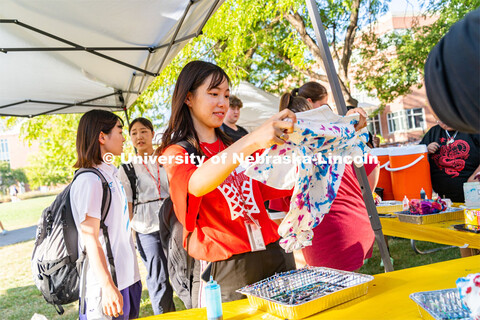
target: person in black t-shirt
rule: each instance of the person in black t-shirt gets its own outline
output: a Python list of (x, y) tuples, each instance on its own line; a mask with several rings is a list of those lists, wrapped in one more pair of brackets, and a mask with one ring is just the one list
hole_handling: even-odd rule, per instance
[(240, 115), (240, 110), (243, 106), (242, 101), (237, 97), (231, 94), (229, 98), (230, 105), (225, 117), (224, 122), (220, 128), (226, 134), (231, 138), (234, 142), (238, 140), (242, 137), (248, 134), (247, 130), (240, 126), (236, 125)]
[(463, 133), (453, 129), (439, 120), (437, 125), (431, 128), (424, 136), (420, 143), (427, 145), (430, 166), (432, 186), (435, 191), (441, 197), (445, 196), (455, 202), (464, 202), (463, 182), (479, 181), (480, 173), (480, 135)]

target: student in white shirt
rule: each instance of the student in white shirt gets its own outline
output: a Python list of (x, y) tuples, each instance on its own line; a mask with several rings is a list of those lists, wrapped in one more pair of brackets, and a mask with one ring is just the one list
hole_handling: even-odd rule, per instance
[(119, 117), (111, 112), (100, 110), (91, 110), (83, 115), (80, 121), (77, 133), (76, 146), (78, 157), (75, 168), (96, 168), (105, 178), (109, 184), (111, 192), (111, 204), (105, 222), (107, 227), (115, 265), (118, 287), (113, 280), (107, 262), (105, 240), (100, 230), (101, 206), (103, 190), (101, 182), (97, 175), (90, 173), (85, 173), (81, 175), (73, 182), (70, 193), (70, 198), (74, 219), (79, 231), (79, 247), (86, 250), (87, 256), (87, 265), (85, 277), (86, 288), (85, 301), (85, 314), (80, 314), (80, 319), (127, 319), (133, 319), (138, 317), (142, 287), (131, 231), (127, 201), (123, 187), (116, 176), (117, 170), (115, 166), (105, 163), (102, 159), (109, 160), (109, 155), (121, 155), (123, 148), (124, 138), (122, 134), (123, 123)]
[[(173, 300), (173, 290), (170, 284), (167, 266), (167, 260), (163, 250), (159, 230), (159, 220), (158, 213), (163, 200), (169, 196), (169, 186), (165, 170), (154, 158), (150, 158), (154, 151), (152, 143), (155, 133), (151, 121), (145, 118), (136, 118), (131, 123), (129, 132), (133, 145), (137, 151), (137, 155), (143, 159), (140, 164), (134, 161), (129, 164), (123, 164), (119, 171), (119, 178), (125, 188), (132, 227), (135, 231), (137, 248), (147, 270), (146, 281), (154, 314), (161, 314), (167, 312), (175, 311)], [(136, 176), (136, 185), (132, 186), (127, 174), (129, 170)], [(134, 204), (132, 190), (136, 190), (136, 199)]]

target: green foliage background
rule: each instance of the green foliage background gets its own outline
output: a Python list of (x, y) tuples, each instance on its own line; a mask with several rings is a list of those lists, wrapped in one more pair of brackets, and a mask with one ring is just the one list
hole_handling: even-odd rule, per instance
[[(304, 2), (299, 0), (227, 0), (204, 27), (203, 34), (189, 42), (184, 48), (141, 95), (128, 112), (130, 119), (141, 115), (151, 118), (158, 128), (165, 124), (168, 119), (171, 95), (178, 74), (187, 62), (198, 59), (214, 62), (226, 70), (232, 80), (233, 85), (245, 80), (268, 92), (281, 93), (309, 80), (325, 80), (325, 73), (315, 45), (313, 31)], [(338, 68), (338, 74), (347, 103), (356, 101), (350, 94), (354, 80), (359, 88), (376, 95), (383, 104), (407, 93), (414, 86), (421, 85), (423, 65), (430, 50), (455, 22), (462, 18), (467, 12), (479, 7), (480, 0), (420, 0), (426, 16), (434, 15), (439, 18), (433, 25), (422, 27), (416, 27), (403, 33), (395, 33), (379, 38), (364, 28), (387, 11), (390, 0), (316, 0), (334, 59)], [(50, 115), (29, 119), (22, 124), (22, 137), (28, 141), (40, 140), (40, 151), (31, 160), (32, 165), (25, 170), (32, 187), (68, 182), (72, 178), (75, 159), (75, 137), (80, 115)], [(348, 34), (358, 35), (361, 28), (367, 32), (362, 34), (363, 42), (344, 43)], [(349, 71), (353, 64), (360, 70), (353, 77)], [(394, 46), (397, 55), (391, 56), (388, 52)], [(8, 119), (10, 125), (17, 123), (17, 119)], [(358, 10), (358, 21), (352, 18)]]
[[(362, 43), (367, 44), (359, 48), (359, 59), (353, 63), (358, 67), (355, 77), (357, 87), (371, 93), (379, 99), (384, 105), (393, 101), (398, 97), (408, 94), (413, 87), (422, 88), (424, 77), (424, 66), (430, 51), (448, 31), (452, 25), (463, 18), (467, 13), (479, 8), (480, 0), (433, 0), (431, 1), (421, 1), (421, 5), (426, 11), (418, 19), (434, 17), (436, 21), (429, 25), (423, 26), (417, 25), (400, 33), (393, 33), (380, 37), (372, 33), (366, 33), (362, 35)], [(394, 56), (390, 53), (394, 51)]]

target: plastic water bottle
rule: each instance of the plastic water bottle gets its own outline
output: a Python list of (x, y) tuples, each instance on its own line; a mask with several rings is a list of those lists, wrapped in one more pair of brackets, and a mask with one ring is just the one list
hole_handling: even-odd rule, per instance
[(205, 288), (205, 293), (207, 313), (207, 320), (223, 320), (222, 304), (221, 297), (221, 289), (219, 284), (215, 281), (214, 281), (212, 276), (210, 276), (210, 280), (207, 284)]
[(405, 194), (402, 204), (404, 206), (402, 207), (403, 211), (408, 211), (409, 209), (409, 200), (406, 196)]
[(420, 192), (420, 198), (423, 200), (427, 199), (426, 198), (426, 193), (423, 188), (422, 188)]

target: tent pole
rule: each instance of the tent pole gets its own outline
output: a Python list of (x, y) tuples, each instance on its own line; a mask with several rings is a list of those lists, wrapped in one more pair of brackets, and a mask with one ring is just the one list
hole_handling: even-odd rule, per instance
[[(326, 70), (329, 83), (331, 87), (336, 105), (341, 115), (345, 115), (347, 110), (344, 98), (341, 90), (336, 71), (331, 54), (329, 50), (328, 44), (316, 2), (315, 0), (305, 0), (315, 33), (323, 62)], [(375, 239), (379, 248), (380, 254), (385, 267), (385, 272), (393, 271), (393, 266), (390, 259), (390, 255), (386, 244), (378, 214), (369, 185), (366, 173), (364, 166), (358, 168), (354, 166), (355, 170), (360, 186), (369, 217), (372, 228), (375, 234)]]
[(127, 110), (127, 108), (124, 97), (123, 96), (123, 92), (120, 90), (115, 93), (118, 95), (119, 100), (122, 104), (122, 108), (125, 114), (125, 118), (130, 132), (130, 122)]
[(130, 129), (130, 123), (128, 114), (127, 109), (125, 106), (123, 108), (125, 115), (128, 127), (129, 127), (129, 131)]

